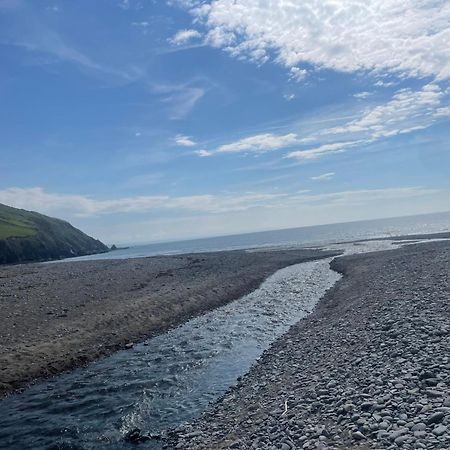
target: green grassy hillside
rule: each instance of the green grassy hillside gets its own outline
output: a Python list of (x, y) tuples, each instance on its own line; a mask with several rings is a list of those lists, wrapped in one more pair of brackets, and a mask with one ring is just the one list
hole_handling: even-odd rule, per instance
[(0, 239), (5, 239), (11, 237), (24, 237), (31, 236), (36, 234), (36, 229), (28, 222), (18, 214), (10, 211), (9, 208), (2, 205), (0, 205)]
[(88, 236), (65, 221), (47, 216), (34, 212), (13, 208), (0, 203), (0, 263), (12, 263), (58, 259), (74, 256), (78, 256), (108, 251), (108, 249), (103, 243)]

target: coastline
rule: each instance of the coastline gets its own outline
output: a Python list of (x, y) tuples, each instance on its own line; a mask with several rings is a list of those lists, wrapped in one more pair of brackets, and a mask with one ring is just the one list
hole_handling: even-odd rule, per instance
[(0, 397), (24, 387), (31, 382), (75, 368), (163, 332), (207, 311), (232, 301), (254, 290), (269, 276), (281, 268), (302, 262), (336, 255), (339, 252), (299, 249), (252, 252), (231, 251), (163, 256), (122, 260), (87, 261), (0, 266), (0, 294), (2, 327), (0, 331)]
[(419, 448), (450, 448), (450, 357), (448, 350), (450, 343), (450, 242), (433, 242), (407, 246), (396, 250), (341, 257), (333, 261), (332, 268), (345, 275), (322, 299), (312, 314), (295, 325), (266, 352), (247, 374), (200, 418), (172, 433), (165, 448), (200, 449), (324, 449)]

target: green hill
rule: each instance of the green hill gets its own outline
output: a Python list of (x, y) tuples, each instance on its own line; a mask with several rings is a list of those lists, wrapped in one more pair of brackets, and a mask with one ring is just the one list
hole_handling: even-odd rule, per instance
[(90, 237), (67, 222), (59, 219), (53, 218), (34, 212), (13, 208), (0, 203), (0, 264), (52, 260), (104, 252), (109, 251), (105, 244)]

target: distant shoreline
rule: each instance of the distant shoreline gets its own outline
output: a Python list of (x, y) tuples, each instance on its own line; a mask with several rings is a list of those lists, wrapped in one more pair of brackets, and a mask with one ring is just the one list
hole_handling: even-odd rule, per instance
[[(281, 244), (248, 245), (238, 246), (235, 248), (228, 247), (207, 249), (203, 248), (197, 250), (192, 247), (182, 250), (170, 250), (166, 249), (145, 254), (146, 245), (141, 245), (118, 248), (109, 252), (90, 255), (53, 261), (47, 261), (52, 263), (57, 262), (93, 261), (102, 260), (116, 260), (137, 258), (159, 256), (172, 256), (188, 254), (206, 253), (210, 253), (232, 251), (261, 251), (305, 249), (316, 248), (323, 248), (329, 245), (348, 243), (354, 243), (368, 241), (391, 240), (414, 240), (418, 239), (422, 240), (435, 239), (450, 239), (450, 231), (443, 232), (412, 234), (403, 234), (388, 236), (360, 238), (356, 239), (331, 239), (325, 242), (304, 243), (295, 245), (280, 243)], [(156, 245), (162, 246), (169, 245), (171, 246), (179, 243), (198, 242), (198, 240), (190, 241), (179, 241), (157, 244), (149, 244), (149, 246)], [(125, 254), (120, 254), (120, 250), (128, 250), (132, 251)], [(131, 253), (136, 250), (136, 254)], [(212, 239), (211, 237), (204, 240)]]

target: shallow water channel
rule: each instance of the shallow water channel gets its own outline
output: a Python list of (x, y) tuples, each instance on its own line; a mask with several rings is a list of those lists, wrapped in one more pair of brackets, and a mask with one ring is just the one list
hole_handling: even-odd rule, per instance
[[(154, 434), (179, 425), (199, 415), (243, 375), (273, 341), (287, 331), (290, 326), (308, 314), (327, 290), (341, 277), (328, 267), (332, 258), (298, 264), (282, 269), (271, 276), (255, 291), (231, 303), (193, 319), (166, 333), (148, 340), (127, 351), (122, 351), (87, 366), (30, 387), (24, 393), (12, 396), (0, 402), (0, 449), (126, 449), (134, 445), (124, 442), (123, 436), (134, 427)], [(351, 253), (393, 248), (389, 241), (331, 246)], [(157, 441), (141, 444), (141, 448), (160, 448)]]

